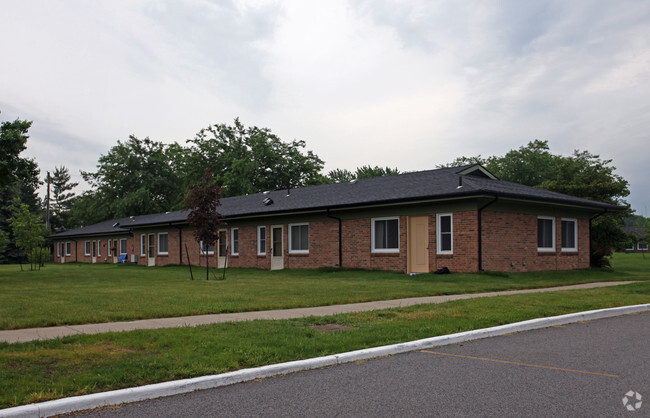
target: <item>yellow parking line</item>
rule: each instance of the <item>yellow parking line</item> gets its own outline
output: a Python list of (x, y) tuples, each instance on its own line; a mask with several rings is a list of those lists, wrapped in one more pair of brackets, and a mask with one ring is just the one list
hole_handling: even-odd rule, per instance
[(594, 375), (617, 378), (621, 377), (617, 375), (601, 373), (586, 371), (570, 369), (548, 366), (532, 364), (517, 362), (493, 359), (478, 357), (462, 355), (432, 351), (425, 350), (421, 350), (421, 352), (433, 354), (463, 358), (486, 361), (516, 365), (530, 367), (542, 368), (547, 369), (586, 374)]

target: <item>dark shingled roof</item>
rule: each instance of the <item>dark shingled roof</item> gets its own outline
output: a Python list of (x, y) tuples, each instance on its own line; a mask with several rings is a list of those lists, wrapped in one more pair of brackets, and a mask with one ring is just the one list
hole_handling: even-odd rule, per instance
[[(477, 165), (446, 168), (365, 179), (352, 182), (320, 185), (287, 190), (280, 190), (221, 199), (221, 205), (218, 210), (224, 218), (234, 218), (275, 214), (287, 212), (302, 212), (391, 203), (488, 195), (576, 206), (600, 210), (616, 211), (623, 209), (617, 206), (490, 178), (490, 174), (481, 167)], [(136, 216), (134, 220), (126, 218), (104, 222), (84, 228), (53, 235), (53, 238), (78, 235), (88, 235), (88, 232), (104, 230), (108, 233), (121, 232), (107, 226), (119, 221), (121, 228), (185, 223), (187, 210), (148, 215)], [(265, 204), (264, 199), (270, 199), (273, 203)]]

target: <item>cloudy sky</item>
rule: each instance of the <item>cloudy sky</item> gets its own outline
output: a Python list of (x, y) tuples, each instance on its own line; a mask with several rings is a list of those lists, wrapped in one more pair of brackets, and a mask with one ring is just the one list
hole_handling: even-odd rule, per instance
[(370, 0), (271, 1), (37, 0), (3, 0), (0, 16), (1, 61), (0, 70), (0, 120), (26, 119), (34, 121), (26, 155), (35, 158), (43, 172), (64, 164), (80, 182), (79, 170), (94, 170), (98, 157), (131, 134), (161, 141), (182, 143), (212, 123), (230, 123), (238, 116), (245, 125), (267, 127), (284, 140), (302, 139), (326, 164), (325, 170), (371, 165), (392, 166), (404, 171), (429, 169), (463, 155), (501, 155), (534, 139), (548, 140), (553, 153), (568, 155), (575, 149), (586, 150), (610, 160), (630, 183), (629, 201), (639, 214), (650, 216), (650, 4), (647, 0), (408, 1)]

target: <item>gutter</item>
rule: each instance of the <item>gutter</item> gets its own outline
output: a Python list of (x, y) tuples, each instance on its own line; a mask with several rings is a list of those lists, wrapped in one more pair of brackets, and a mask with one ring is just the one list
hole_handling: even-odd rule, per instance
[(338, 221), (338, 249), (339, 261), (338, 265), (340, 269), (342, 266), (342, 218), (333, 216), (330, 214), (330, 210), (331, 209), (327, 208), (326, 215), (329, 218), (334, 219)]
[(495, 203), (499, 200), (499, 196), (494, 194), (494, 200), (487, 203), (478, 209), (478, 271), (484, 271), (482, 263), (482, 213), (484, 209), (491, 205)]

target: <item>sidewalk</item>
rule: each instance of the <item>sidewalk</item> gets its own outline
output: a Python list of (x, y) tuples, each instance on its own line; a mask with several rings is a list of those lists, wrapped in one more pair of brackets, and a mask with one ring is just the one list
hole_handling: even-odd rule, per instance
[(468, 294), (408, 298), (391, 300), (315, 307), (234, 313), (190, 316), (104, 323), (21, 329), (0, 331), (0, 342), (12, 343), (51, 339), (80, 334), (94, 334), (125, 331), (193, 326), (229, 322), (234, 322), (256, 320), (273, 320), (299, 318), (309, 316), (326, 316), (345, 313), (369, 311), (425, 304), (442, 303), (457, 300), (508, 295), (549, 292), (565, 290), (586, 289), (631, 284), (635, 281), (622, 281), (620, 282), (601, 282), (555, 287)]

